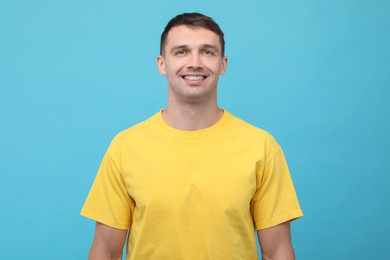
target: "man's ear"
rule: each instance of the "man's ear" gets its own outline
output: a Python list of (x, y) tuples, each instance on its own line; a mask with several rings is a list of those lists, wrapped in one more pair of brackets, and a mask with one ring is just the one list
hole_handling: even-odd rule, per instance
[(165, 75), (167, 74), (166, 70), (164, 57), (161, 55), (159, 55), (156, 60), (157, 66), (160, 73), (160, 74)]
[(222, 64), (220, 72), (220, 75), (224, 75), (226, 71), (228, 63), (228, 59), (225, 55), (222, 59)]

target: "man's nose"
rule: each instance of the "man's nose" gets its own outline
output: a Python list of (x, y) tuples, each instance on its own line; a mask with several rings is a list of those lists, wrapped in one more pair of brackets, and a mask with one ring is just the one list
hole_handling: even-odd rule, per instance
[(202, 64), (201, 55), (198, 53), (194, 53), (190, 55), (190, 59), (188, 64), (188, 68), (191, 69), (201, 69), (203, 65)]

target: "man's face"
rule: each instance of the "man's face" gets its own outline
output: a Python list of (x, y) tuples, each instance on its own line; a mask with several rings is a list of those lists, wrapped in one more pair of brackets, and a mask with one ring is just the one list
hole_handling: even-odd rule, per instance
[(157, 63), (160, 73), (167, 76), (168, 84), (168, 94), (170, 99), (176, 99), (177, 101), (192, 102), (196, 103), (208, 99), (216, 99), (216, 91), (219, 75), (224, 75), (227, 64), (227, 57), (222, 57), (221, 50), (221, 44), (218, 35), (209, 30), (201, 28), (193, 28), (183, 25), (172, 28), (169, 32), (165, 46), (162, 55), (157, 58)]

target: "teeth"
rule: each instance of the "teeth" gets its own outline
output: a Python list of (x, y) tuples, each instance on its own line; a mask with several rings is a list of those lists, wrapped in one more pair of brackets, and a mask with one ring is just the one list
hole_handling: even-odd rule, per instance
[(188, 80), (197, 81), (203, 80), (205, 77), (203, 76), (184, 76), (184, 79)]

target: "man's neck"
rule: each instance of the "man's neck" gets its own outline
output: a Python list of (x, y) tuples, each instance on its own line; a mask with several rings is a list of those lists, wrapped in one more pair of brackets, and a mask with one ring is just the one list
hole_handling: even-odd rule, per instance
[(165, 122), (170, 126), (176, 129), (180, 130), (193, 131), (202, 129), (207, 128), (213, 125), (221, 118), (223, 114), (223, 110), (219, 108), (216, 104), (210, 106), (198, 105), (193, 104), (184, 106), (171, 106), (170, 107), (168, 103), (168, 108), (163, 110), (162, 115)]

